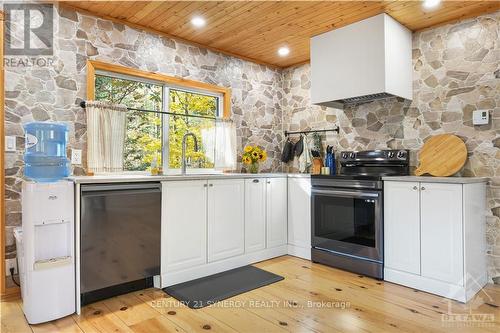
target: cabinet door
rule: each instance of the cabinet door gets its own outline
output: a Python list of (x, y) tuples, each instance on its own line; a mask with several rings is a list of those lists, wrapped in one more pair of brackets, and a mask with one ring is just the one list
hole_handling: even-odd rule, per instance
[(287, 244), (287, 178), (268, 178), (266, 182), (266, 193), (267, 235), (267, 247), (269, 248)]
[(384, 250), (385, 254), (384, 265), (388, 268), (415, 274), (420, 275), (420, 215), (419, 192), (419, 182), (404, 182), (384, 181)]
[(458, 285), (463, 285), (463, 240), (462, 217), (462, 184), (421, 183), (421, 264), (422, 276), (439, 280)]
[(245, 252), (251, 252), (264, 249), (266, 246), (266, 180), (263, 178), (256, 178), (254, 179), (246, 179), (245, 182)]
[(211, 262), (239, 255), (244, 253), (244, 179), (228, 179), (226, 180), (209, 180), (208, 203), (208, 261)]
[(311, 248), (311, 183), (310, 178), (288, 178), (288, 243), (297, 246), (305, 248)]
[(207, 181), (170, 181), (162, 183), (162, 273), (175, 271), (193, 267), (204, 264), (207, 262), (206, 244), (207, 220), (206, 208), (207, 200)]

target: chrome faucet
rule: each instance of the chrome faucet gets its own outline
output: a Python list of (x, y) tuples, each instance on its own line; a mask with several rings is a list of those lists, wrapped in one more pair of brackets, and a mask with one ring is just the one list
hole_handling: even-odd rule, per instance
[(186, 148), (187, 138), (188, 136), (192, 136), (194, 140), (194, 149), (196, 153), (198, 150), (198, 142), (196, 137), (194, 133), (190, 132), (186, 133), (185, 133), (182, 140), (182, 170), (182, 175), (186, 175), (186, 163), (187, 165), (186, 156)]

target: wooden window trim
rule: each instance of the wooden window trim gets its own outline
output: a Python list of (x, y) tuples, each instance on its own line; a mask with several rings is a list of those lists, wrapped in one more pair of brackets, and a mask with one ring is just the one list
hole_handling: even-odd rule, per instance
[(211, 84), (162, 74), (154, 72), (150, 72), (141, 70), (94, 60), (87, 60), (87, 100), (95, 100), (95, 83), (96, 71), (100, 70), (120, 74), (143, 78), (177, 86), (183, 88), (199, 89), (215, 93), (221, 94), (223, 99), (223, 118), (230, 118), (231, 114), (231, 92), (230, 88), (223, 87)]

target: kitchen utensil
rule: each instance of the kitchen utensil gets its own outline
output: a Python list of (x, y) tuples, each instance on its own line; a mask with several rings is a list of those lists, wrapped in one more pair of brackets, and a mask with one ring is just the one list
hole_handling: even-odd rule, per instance
[(440, 134), (432, 137), (426, 141), (419, 154), (419, 165), (415, 172), (418, 177), (424, 174), (429, 174), (433, 176), (451, 176), (460, 170), (466, 162), (467, 156), (467, 150), (463, 141), (457, 136), (450, 134)]
[(323, 162), (321, 158), (319, 158), (315, 157), (314, 159), (313, 157), (313, 167), (312, 174), (316, 174), (316, 175), (321, 173), (321, 169), (323, 165)]
[(299, 140), (295, 143), (294, 148), (294, 155), (298, 157), (303, 153), (304, 145), (303, 139), (304, 141), (304, 139), (302, 135), (301, 134)]
[(291, 160), (293, 159), (293, 148), (294, 146), (290, 139), (287, 139), (287, 140), (284, 145), (281, 157), (281, 161), (285, 163), (287, 163)]

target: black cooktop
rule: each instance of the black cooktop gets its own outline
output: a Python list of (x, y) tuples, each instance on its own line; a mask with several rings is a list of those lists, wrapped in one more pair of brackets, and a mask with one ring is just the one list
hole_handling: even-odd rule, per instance
[(320, 179), (364, 180), (380, 180), (385, 176), (398, 176), (409, 175), (409, 150), (372, 150), (370, 151), (360, 151), (358, 152), (346, 151), (339, 153), (340, 170), (338, 174), (334, 175), (312, 175), (313, 178)]

